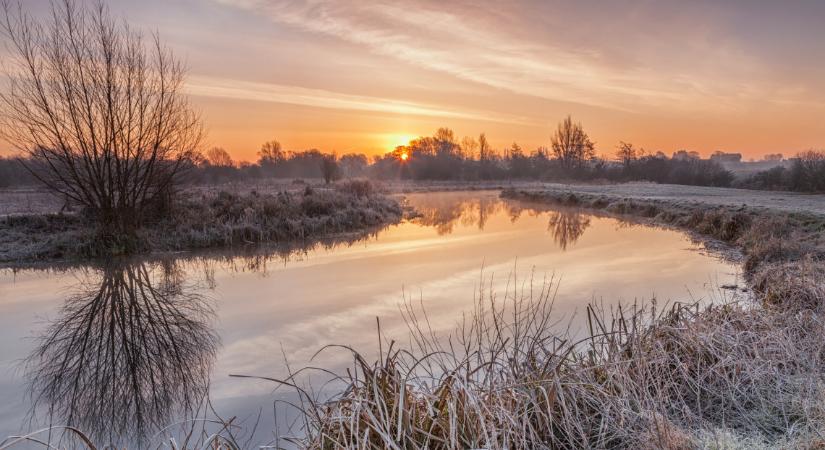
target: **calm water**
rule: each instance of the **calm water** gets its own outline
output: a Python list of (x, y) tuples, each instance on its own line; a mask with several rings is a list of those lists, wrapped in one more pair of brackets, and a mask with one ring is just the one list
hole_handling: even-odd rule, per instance
[[(738, 268), (705, 253), (681, 233), (625, 223), (616, 219), (498, 199), (496, 192), (409, 194), (408, 201), (422, 214), (419, 218), (386, 228), (367, 238), (321, 245), (296, 251), (197, 254), (142, 261), (122, 261), (79, 268), (53, 268), (48, 270), (0, 271), (0, 435), (12, 435), (49, 425), (73, 423), (97, 436), (99, 442), (147, 442), (159, 427), (194, 415), (207, 388), (215, 413), (248, 426), (260, 422), (253, 442), (267, 443), (274, 429), (284, 430), (290, 418), (289, 409), (273, 401), (291, 398), (268, 382), (228, 377), (231, 373), (284, 378), (287, 373), (285, 359), (295, 368), (305, 366), (316, 351), (327, 344), (346, 344), (375, 355), (377, 317), (386, 336), (403, 340), (407, 331), (398, 309), (405, 299), (424, 306), (437, 332), (448, 333), (464, 312), (471, 310), (479, 286), (501, 293), (553, 278), (558, 288), (554, 310), (563, 325), (571, 324), (573, 334), (581, 328), (579, 316), (589, 302), (617, 303), (639, 301), (708, 301), (730, 294), (718, 286), (737, 284)], [(326, 352), (311, 364), (336, 369), (347, 366), (351, 358), (344, 351)]]

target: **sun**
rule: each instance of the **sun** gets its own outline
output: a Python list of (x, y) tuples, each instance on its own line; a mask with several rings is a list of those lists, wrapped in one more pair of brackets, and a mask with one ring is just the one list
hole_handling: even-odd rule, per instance
[(409, 155), (406, 151), (402, 153), (401, 152), (400, 159), (403, 161), (407, 161), (409, 159)]

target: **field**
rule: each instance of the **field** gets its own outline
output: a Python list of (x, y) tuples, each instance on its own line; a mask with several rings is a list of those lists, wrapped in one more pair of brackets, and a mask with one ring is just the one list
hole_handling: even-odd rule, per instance
[(646, 183), (607, 184), (602, 185), (580, 184), (564, 184), (548, 183), (539, 188), (554, 192), (569, 192), (582, 194), (607, 196), (613, 198), (664, 201), (679, 205), (701, 204), (709, 206), (725, 206), (734, 207), (745, 206), (753, 208), (789, 212), (800, 212), (825, 215), (825, 194), (802, 194), (798, 193), (695, 186)]

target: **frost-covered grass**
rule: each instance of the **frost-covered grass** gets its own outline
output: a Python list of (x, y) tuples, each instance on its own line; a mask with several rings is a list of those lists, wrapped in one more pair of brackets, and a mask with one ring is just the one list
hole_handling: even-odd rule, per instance
[[(176, 201), (169, 217), (145, 226), (137, 233), (143, 252), (183, 250), (268, 243), (280, 244), (295, 241), (311, 240), (343, 233), (368, 232), (401, 219), (403, 211), (397, 200), (379, 193), (369, 181), (353, 180), (338, 183), (332, 188), (307, 186), (271, 193), (260, 193), (255, 190), (229, 192), (217, 189), (184, 192)], [(0, 263), (26, 262), (106, 256), (113, 249), (101, 249), (96, 243), (95, 225), (84, 218), (82, 213), (70, 214), (20, 214), (0, 218)]]

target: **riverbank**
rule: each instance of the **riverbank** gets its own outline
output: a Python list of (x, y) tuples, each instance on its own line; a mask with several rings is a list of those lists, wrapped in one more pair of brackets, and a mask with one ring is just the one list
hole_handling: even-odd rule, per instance
[(756, 302), (718, 304), (705, 307), (693, 304), (633, 305), (607, 311), (591, 306), (587, 309), (590, 337), (574, 342), (567, 335), (551, 332), (554, 286), (523, 286), (498, 298), (480, 286), (476, 312), (466, 318), (449, 338), (432, 336), (424, 315), (409, 304), (406, 310), (413, 337), (409, 346), (400, 348), (389, 341), (377, 362), (356, 353), (352, 368), (342, 376), (348, 386), (330, 402), (317, 402), (306, 395), (304, 408), (308, 436), (299, 443), (302, 448), (356, 447), (443, 448), (587, 448), (684, 449), (819, 448), (825, 445), (825, 270), (825, 217), (813, 211), (713, 202), (709, 200), (669, 199), (578, 190), (576, 186), (556, 186), (533, 190), (516, 189), (503, 192), (503, 198), (591, 209), (671, 227), (725, 243), (741, 252), (746, 276)]
[[(803, 211), (797, 205), (787, 202), (782, 209), (759, 204), (752, 206), (746, 203), (736, 205), (722, 201), (713, 203), (706, 194), (697, 200), (688, 194), (675, 199), (668, 196), (654, 197), (629, 190), (622, 192), (612, 187), (600, 192), (592, 187), (568, 186), (551, 186), (536, 190), (515, 189), (502, 191), (502, 197), (538, 203), (598, 210), (619, 216), (627, 216), (644, 219), (653, 224), (666, 225), (687, 231), (703, 237), (722, 242), (742, 252), (744, 256), (743, 265), (746, 273), (754, 283), (775, 271), (789, 264), (809, 264), (805, 261), (819, 261), (825, 258), (825, 214), (821, 214), (819, 210)], [(794, 208), (794, 212), (789, 212), (787, 208)]]
[[(261, 193), (253, 188), (226, 190), (216, 188), (184, 191), (175, 202), (170, 215), (139, 230), (140, 253), (164, 252), (264, 244), (281, 244), (327, 238), (346, 233), (368, 232), (378, 227), (398, 222), (405, 213), (396, 199), (378, 192), (368, 181), (340, 182), (333, 187), (294, 185), (288, 190)], [(94, 226), (80, 212), (16, 214), (0, 218), (0, 264), (8, 264), (85, 259), (107, 256), (108, 249), (98, 247)]]

